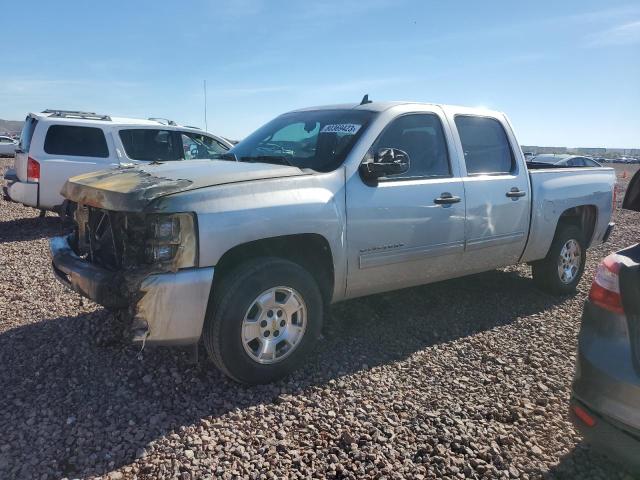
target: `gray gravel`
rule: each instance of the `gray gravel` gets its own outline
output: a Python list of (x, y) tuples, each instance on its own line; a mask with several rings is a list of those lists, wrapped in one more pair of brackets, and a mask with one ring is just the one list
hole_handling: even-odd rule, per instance
[(612, 250), (638, 241), (638, 214), (618, 213), (618, 225), (609, 244), (591, 250), (587, 272), (576, 297), (555, 298), (534, 289), (527, 266), (514, 267), (454, 281), (355, 300), (334, 306), (322, 341), (307, 365), (285, 382), (248, 389), (226, 380), (207, 360), (191, 366), (186, 352), (176, 349), (147, 349), (139, 360), (137, 348), (112, 335), (114, 322), (103, 309), (62, 288), (49, 271), (48, 238), (65, 230), (54, 214), (38, 220), (36, 210), (0, 201), (0, 479), (9, 478), (257, 478), (632, 478), (585, 447), (566, 417), (581, 309), (596, 262)]

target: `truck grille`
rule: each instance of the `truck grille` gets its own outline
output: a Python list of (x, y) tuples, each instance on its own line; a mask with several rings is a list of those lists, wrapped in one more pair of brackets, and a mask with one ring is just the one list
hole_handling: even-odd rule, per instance
[(76, 231), (77, 253), (92, 263), (111, 270), (134, 268), (144, 262), (144, 220), (141, 215), (131, 214), (106, 210), (82, 205), (78, 205), (76, 212)]

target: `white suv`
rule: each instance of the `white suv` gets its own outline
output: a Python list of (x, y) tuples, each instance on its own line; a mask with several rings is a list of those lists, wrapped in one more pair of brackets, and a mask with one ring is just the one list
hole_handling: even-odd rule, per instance
[(120, 118), (86, 112), (57, 110), (46, 110), (40, 113), (27, 114), (15, 156), (15, 168), (7, 170), (3, 190), (4, 198), (39, 209), (43, 212), (53, 210), (61, 214), (69, 213), (60, 191), (68, 178), (85, 173), (112, 168), (124, 163), (143, 163), (155, 161), (171, 161), (196, 158), (205, 159), (226, 151), (233, 146), (228, 140), (208, 133), (194, 127), (179, 126), (175, 122), (163, 119), (142, 119)]

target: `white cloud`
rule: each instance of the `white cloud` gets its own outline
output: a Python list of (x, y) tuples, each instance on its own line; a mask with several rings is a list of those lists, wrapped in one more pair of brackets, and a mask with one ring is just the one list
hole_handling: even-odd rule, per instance
[(593, 47), (602, 46), (613, 46), (630, 45), (640, 43), (640, 20), (638, 20), (610, 28), (591, 35), (588, 45)]

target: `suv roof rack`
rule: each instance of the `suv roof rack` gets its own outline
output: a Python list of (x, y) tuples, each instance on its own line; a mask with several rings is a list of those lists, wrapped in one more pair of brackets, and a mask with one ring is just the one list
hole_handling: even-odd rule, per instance
[(190, 128), (199, 130), (203, 130), (200, 127), (187, 125), (183, 127), (186, 128)]
[(155, 121), (156, 121), (163, 124), (171, 126), (176, 126), (178, 125), (175, 121), (160, 117), (149, 117), (148, 120)]
[(66, 118), (74, 118), (94, 120), (100, 120), (111, 121), (111, 117), (107, 115), (97, 114), (94, 112), (88, 112), (68, 110), (50, 109), (46, 109), (41, 112), (44, 113), (49, 113), (51, 117)]

